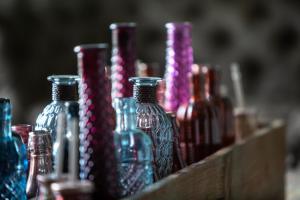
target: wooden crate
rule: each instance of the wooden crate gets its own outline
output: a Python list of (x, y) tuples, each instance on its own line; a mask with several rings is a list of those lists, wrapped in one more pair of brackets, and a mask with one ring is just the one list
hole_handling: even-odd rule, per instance
[(283, 121), (274, 121), (268, 126), (257, 131), (250, 137), (244, 141), (219, 151), (204, 160), (187, 167), (176, 173), (171, 175), (147, 188), (142, 192), (134, 196), (126, 199), (143, 200), (178, 200), (213, 199), (284, 199), (284, 180), (285, 167), (284, 163), (285, 157), (285, 127)]

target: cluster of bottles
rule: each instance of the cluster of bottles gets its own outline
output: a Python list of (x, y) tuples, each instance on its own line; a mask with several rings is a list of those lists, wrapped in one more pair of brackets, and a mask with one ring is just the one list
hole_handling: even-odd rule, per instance
[[(48, 105), (38, 117), (33, 131), (30, 125), (19, 125), (11, 128), (11, 115), (9, 99), (0, 99), (0, 183), (0, 197), (11, 199), (23, 199), (36, 197), (38, 199), (115, 199), (132, 195), (164, 177), (206, 157), (221, 148), (235, 142), (232, 107), (228, 98), (221, 94), (219, 72), (210, 66), (193, 64), (193, 55), (190, 23), (167, 23), (167, 48), (165, 81), (157, 77), (147, 77), (149, 70), (144, 70), (143, 77), (136, 76), (137, 53), (136, 48), (136, 23), (120, 23), (110, 25), (112, 33), (112, 47), (111, 68), (107, 67), (107, 44), (88, 44), (76, 46), (73, 51), (77, 54), (79, 76), (63, 75), (49, 76), (48, 80), (52, 82), (52, 103)], [(30, 167), (27, 172), (27, 159)], [(26, 172), (28, 176), (26, 187)], [(11, 130), (17, 134), (13, 136)]]

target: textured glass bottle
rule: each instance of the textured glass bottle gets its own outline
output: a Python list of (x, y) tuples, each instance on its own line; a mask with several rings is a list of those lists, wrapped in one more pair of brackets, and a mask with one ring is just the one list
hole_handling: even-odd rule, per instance
[(37, 175), (39, 175), (48, 174), (52, 172), (52, 161), (51, 157), (52, 153), (52, 143), (50, 133), (46, 131), (40, 130), (41, 131), (36, 131), (30, 132), (29, 136), (28, 145), (28, 150), (30, 154), (30, 166), (27, 184), (26, 191), (28, 198), (31, 198), (35, 197), (38, 193)]
[(117, 23), (115, 24), (111, 24), (110, 28), (112, 31), (112, 56), (111, 61), (112, 65), (111, 69), (112, 91), (112, 98), (121, 97), (132, 97), (132, 86), (127, 79), (130, 77), (135, 76), (136, 54), (136, 23)]
[(56, 138), (57, 117), (60, 112), (64, 111), (64, 103), (68, 101), (76, 101), (78, 100), (77, 87), (77, 83), (79, 79), (79, 77), (78, 76), (68, 75), (52, 75), (54, 76), (49, 76), (47, 79), (52, 82), (52, 102), (44, 108), (43, 112), (39, 115), (36, 121), (36, 125), (35, 130), (47, 130), (51, 133), (52, 141), (54, 142)]
[(74, 51), (77, 53), (79, 74), (81, 79), (79, 86), (80, 90), (80, 154), (81, 158), (80, 163), (81, 171), (80, 175), (81, 179), (88, 179), (94, 182), (96, 189), (94, 199), (114, 199), (117, 192), (117, 182), (118, 178), (117, 167), (117, 163), (115, 155), (114, 143), (113, 132), (115, 120), (114, 111), (112, 107), (110, 85), (110, 83), (105, 71), (107, 55), (107, 44), (88, 44), (75, 47)]
[(172, 124), (173, 135), (174, 139), (173, 146), (173, 164), (172, 171), (173, 173), (185, 167), (186, 165), (185, 161), (183, 160), (182, 151), (180, 145), (180, 133), (179, 128), (177, 124), (176, 116), (174, 113), (170, 112), (168, 112), (167, 115), (169, 118)]
[(186, 23), (166, 23), (167, 33), (167, 37), (166, 60), (166, 70), (165, 75), (166, 83), (165, 102), (164, 106), (166, 110), (176, 113), (179, 106), (184, 103), (188, 102), (190, 97), (188, 79), (188, 74), (190, 73), (193, 62), (193, 54), (191, 32), (192, 24), (186, 22)]
[(222, 144), (223, 146), (227, 146), (233, 144), (235, 140), (234, 123), (233, 109), (232, 105), (230, 101), (227, 97), (221, 96), (220, 79), (220, 75), (217, 69), (207, 66), (202, 66), (202, 69), (205, 74), (205, 95), (208, 101), (214, 106), (218, 116), (220, 125), (220, 132), (222, 140)]
[(152, 142), (150, 137), (145, 133), (136, 127), (136, 104), (134, 98), (116, 98), (113, 105), (116, 111), (117, 121), (117, 125), (115, 131), (115, 144), (117, 152), (118, 164), (119, 172), (120, 196), (123, 197), (130, 196), (143, 189), (147, 186), (153, 183), (153, 174), (152, 163), (153, 159), (152, 152)]
[(154, 173), (155, 180), (158, 180), (168, 175), (172, 172), (173, 158), (173, 134), (172, 125), (170, 120), (163, 109), (157, 103), (156, 92), (157, 82), (162, 79), (158, 78), (143, 77), (141, 78), (135, 77), (130, 79), (134, 84), (133, 90), (134, 97), (137, 103), (137, 126), (145, 132), (151, 137), (153, 145), (153, 151), (154, 161), (153, 165)]
[(6, 99), (0, 98), (0, 151), (0, 199), (21, 200), (27, 200), (25, 191), (26, 183), (26, 174), (27, 166), (26, 151), (24, 146), (21, 141), (12, 137), (11, 126), (11, 109), (10, 100)]
[(190, 75), (190, 79), (191, 97), (188, 104), (184, 104), (180, 106), (177, 113), (177, 117), (180, 124), (181, 146), (186, 149), (184, 154), (187, 164), (191, 164), (200, 160), (204, 158), (213, 152), (212, 137), (213, 135), (218, 134), (218, 124), (216, 124), (216, 117), (213, 112), (210, 106), (203, 96), (201, 92), (201, 86), (200, 67), (197, 65), (192, 65), (192, 72)]

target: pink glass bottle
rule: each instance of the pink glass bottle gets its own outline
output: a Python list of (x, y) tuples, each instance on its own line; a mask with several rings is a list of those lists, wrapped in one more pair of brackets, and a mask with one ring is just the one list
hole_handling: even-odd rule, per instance
[(112, 106), (109, 81), (105, 71), (107, 55), (107, 44), (88, 44), (75, 47), (74, 50), (77, 53), (79, 74), (81, 79), (79, 84), (80, 98), (79, 102), (80, 106), (80, 165), (81, 169), (80, 176), (81, 179), (88, 179), (94, 182), (96, 188), (94, 196), (95, 199), (115, 199), (114, 194), (117, 194), (117, 182), (118, 178), (117, 170), (117, 166), (115, 154), (113, 134), (114, 126), (114, 112)]
[(167, 33), (167, 37), (166, 60), (166, 71), (165, 75), (166, 83), (165, 102), (164, 107), (167, 111), (169, 111), (176, 113), (179, 106), (189, 101), (190, 94), (189, 89), (189, 82), (188, 75), (191, 71), (191, 67), (193, 63), (193, 54), (191, 32), (192, 27), (190, 23), (187, 22), (183, 23), (166, 23)]
[(132, 84), (130, 84), (128, 80), (130, 76), (131, 77), (135, 76), (136, 54), (136, 23), (117, 23), (109, 25), (112, 32), (112, 54), (111, 61), (112, 65), (111, 70), (112, 92), (112, 98), (123, 97), (132, 97)]
[(234, 122), (233, 109), (232, 105), (229, 98), (226, 97), (221, 95), (221, 88), (220, 81), (221, 77), (220, 76), (220, 72), (215, 68), (208, 66), (202, 66), (202, 68), (205, 74), (205, 95), (207, 99), (214, 107), (216, 111), (217, 115), (219, 119), (220, 127), (220, 132), (222, 140), (222, 144), (223, 146), (227, 146), (233, 144), (235, 140)]
[(26, 146), (27, 148), (28, 139), (29, 135), (29, 132), (33, 131), (32, 130), (32, 126), (27, 124), (16, 124), (18, 125), (13, 125), (12, 127), (12, 131), (16, 133), (21, 137), (22, 141)]

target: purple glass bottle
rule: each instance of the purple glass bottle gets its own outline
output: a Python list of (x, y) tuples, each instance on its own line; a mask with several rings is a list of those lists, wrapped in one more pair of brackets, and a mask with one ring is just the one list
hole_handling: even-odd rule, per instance
[(189, 101), (190, 94), (189, 91), (189, 80), (188, 75), (191, 71), (191, 67), (193, 63), (193, 54), (191, 34), (191, 29), (192, 27), (190, 23), (187, 22), (183, 23), (166, 23), (167, 33), (167, 38), (166, 61), (166, 71), (165, 75), (166, 83), (165, 102), (164, 106), (166, 110), (172, 112), (176, 113), (179, 106)]
[(131, 77), (135, 76), (136, 52), (136, 23), (117, 23), (109, 25), (112, 32), (112, 55), (111, 59), (112, 65), (111, 71), (112, 89), (112, 98), (127, 97), (132, 97), (132, 84), (130, 84), (128, 80), (130, 76)]
[(80, 176), (81, 179), (88, 179), (94, 182), (96, 188), (94, 196), (95, 199), (115, 199), (114, 194), (117, 194), (117, 166), (114, 147), (113, 131), (114, 127), (114, 112), (112, 107), (109, 81), (105, 71), (107, 52), (107, 44), (88, 44), (75, 47), (74, 50), (77, 53), (79, 74), (81, 78), (79, 87), (80, 93), (80, 157), (81, 155), (80, 164), (81, 169)]

